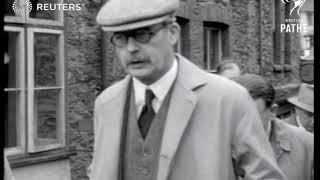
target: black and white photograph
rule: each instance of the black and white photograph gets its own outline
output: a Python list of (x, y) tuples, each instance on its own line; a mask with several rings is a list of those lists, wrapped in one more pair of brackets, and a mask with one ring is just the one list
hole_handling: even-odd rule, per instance
[(1, 79), (1, 117), (3, 129), (3, 180), (314, 180), (314, 0), (3, 0), (2, 33), (3, 46), (1, 67), (4, 74)]

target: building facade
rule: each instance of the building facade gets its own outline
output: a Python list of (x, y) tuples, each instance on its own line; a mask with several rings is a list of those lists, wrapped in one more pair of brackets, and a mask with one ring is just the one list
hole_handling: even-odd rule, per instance
[[(4, 117), (6, 124), (6, 153), (17, 180), (22, 179), (26, 180), (47, 177), (46, 179), (60, 179), (87, 180), (86, 170), (92, 158), (93, 144), (93, 111), (94, 99), (101, 91), (126, 75), (115, 55), (114, 47), (109, 43), (110, 33), (102, 32), (95, 20), (98, 11), (103, 4), (104, 0), (32, 0), (28, 1), (18, 0), (9, 0), (6, 4), (5, 25), (4, 29), (7, 35), (5, 40), (7, 45), (4, 64), (8, 75), (8, 80), (5, 88), (7, 107)], [(216, 65), (226, 58), (232, 58), (237, 62), (244, 73), (252, 73), (259, 74), (272, 81), (275, 86), (280, 86), (301, 82), (300, 71), (300, 33), (282, 33), (280, 29), (281, 25), (289, 15), (289, 11), (293, 4), (284, 4), (279, 0), (181, 0), (181, 6), (176, 15), (177, 21), (181, 27), (181, 36), (175, 50), (200, 67), (214, 74)], [(34, 11), (39, 3), (55, 4), (59, 3), (74, 4), (74, 9), (58, 10), (57, 6), (50, 11), (42, 10)], [(12, 8), (13, 4), (23, 9), (22, 14), (14, 12)], [(29, 12), (29, 6), (26, 2), (31, 2), (33, 9)], [(75, 9), (81, 7), (79, 11)]]

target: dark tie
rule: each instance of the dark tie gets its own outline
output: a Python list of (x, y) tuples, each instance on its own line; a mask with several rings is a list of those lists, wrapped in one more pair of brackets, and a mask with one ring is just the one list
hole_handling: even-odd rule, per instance
[(140, 116), (138, 122), (139, 127), (142, 135), (144, 140), (147, 134), (153, 119), (155, 115), (155, 113), (152, 106), (152, 101), (155, 96), (152, 91), (153, 90), (147, 89), (145, 95), (145, 105), (144, 105)]

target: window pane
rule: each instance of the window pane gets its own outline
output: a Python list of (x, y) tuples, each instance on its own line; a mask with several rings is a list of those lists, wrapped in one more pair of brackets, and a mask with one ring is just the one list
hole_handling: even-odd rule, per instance
[(36, 146), (40, 146), (47, 145), (53, 143), (58, 142), (57, 130), (58, 126), (57, 122), (59, 121), (59, 90), (42, 90), (38, 91), (35, 91), (35, 108), (36, 130), (36, 134), (35, 144)]
[(35, 33), (34, 36), (34, 46), (35, 46), (34, 50), (35, 64), (34, 62), (35, 78), (35, 87), (48, 86), (58, 86), (56, 74), (57, 76), (57, 69), (59, 54), (58, 45), (59, 47), (59, 35), (55, 34), (39, 33)]
[(207, 54), (208, 50), (208, 30), (206, 29), (204, 29), (204, 38), (203, 42), (204, 48), (204, 66), (207, 70), (208, 68), (208, 60), (207, 62), (208, 58), (208, 52)]
[(20, 102), (20, 95), (19, 91), (12, 91), (6, 93), (5, 100), (7, 106), (4, 108), (6, 108), (5, 113), (5, 147), (14, 147), (18, 146), (18, 137), (17, 132), (19, 117), (19, 115), (21, 112), (19, 108)]
[(61, 7), (63, 6), (59, 7), (57, 4), (59, 3), (59, 0), (31, 0), (33, 8), (33, 9), (29, 15), (30, 18), (44, 19), (51, 20), (58, 20), (59, 18), (59, 8), (63, 8)]
[(21, 70), (19, 70), (21, 63), (17, 63), (19, 55), (16, 53), (20, 52), (19, 48), (18, 37), (19, 34), (16, 32), (6, 32), (6, 35), (8, 47), (7, 51), (5, 52), (4, 59), (4, 65), (6, 70), (5, 74), (8, 74), (7, 79), (7, 83), (6, 87), (9, 88), (20, 88), (20, 84), (19, 73), (21, 73)]
[(217, 30), (213, 30), (211, 31), (210, 48), (210, 69), (215, 69), (216, 66), (219, 62), (219, 57), (221, 56), (220, 47), (219, 49), (220, 44), (220, 40), (221, 42), (219, 35), (219, 31)]

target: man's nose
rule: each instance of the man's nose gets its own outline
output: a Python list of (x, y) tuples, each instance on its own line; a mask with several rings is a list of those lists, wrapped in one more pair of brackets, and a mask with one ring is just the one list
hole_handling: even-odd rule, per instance
[(128, 40), (127, 49), (130, 53), (134, 53), (134, 52), (138, 51), (139, 47), (137, 46), (139, 46), (137, 41), (132, 37), (128, 37)]

